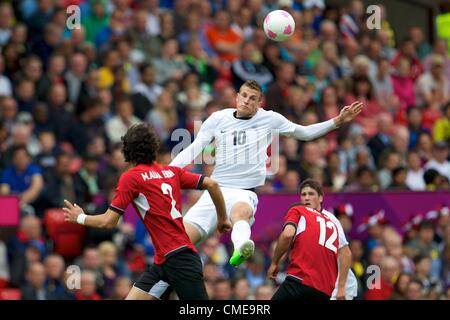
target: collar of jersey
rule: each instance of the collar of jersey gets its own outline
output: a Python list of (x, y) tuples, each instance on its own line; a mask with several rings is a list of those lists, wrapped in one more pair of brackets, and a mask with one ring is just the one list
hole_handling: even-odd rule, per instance
[(249, 120), (253, 117), (238, 117), (237, 115), (237, 111), (234, 111), (233, 114), (234, 118), (241, 120)]

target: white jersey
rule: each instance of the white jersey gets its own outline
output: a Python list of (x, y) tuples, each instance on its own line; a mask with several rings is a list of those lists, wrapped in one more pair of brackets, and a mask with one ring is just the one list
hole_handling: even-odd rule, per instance
[(330, 121), (305, 127), (293, 123), (277, 112), (269, 111), (260, 108), (252, 118), (236, 118), (236, 109), (229, 108), (214, 112), (203, 124), (194, 142), (174, 159), (170, 165), (182, 167), (188, 165), (208, 144), (214, 140), (215, 148), (215, 167), (211, 177), (218, 182), (220, 186), (225, 187), (243, 189), (250, 189), (264, 184), (266, 176), (267, 149), (277, 134), (290, 135), (303, 140), (308, 140), (318, 137), (335, 128), (334, 122)]
[[(357, 296), (357, 290), (358, 286), (356, 277), (351, 269), (350, 269), (347, 276), (346, 285), (346, 299), (351, 300)], [(321, 213), (323, 213), (337, 226), (339, 238), (339, 249), (349, 244), (347, 240), (341, 224), (334, 214), (326, 210), (322, 209)], [(337, 290), (338, 282), (338, 278), (336, 281), (335, 288), (332, 293), (331, 299), (334, 300), (336, 299)], [(338, 264), (338, 270), (339, 268), (339, 262)]]
[[(218, 182), (220, 186), (233, 188), (248, 189), (256, 187), (264, 184), (266, 176), (266, 171), (267, 149), (272, 141), (273, 134), (277, 129), (280, 134), (287, 134), (295, 131), (295, 124), (291, 122), (276, 112), (260, 109), (253, 117), (244, 119), (235, 117), (236, 109), (225, 109), (214, 113), (204, 122), (196, 138), (209, 143), (214, 139), (215, 149), (215, 167), (211, 177)], [(176, 157), (171, 166), (177, 161)]]

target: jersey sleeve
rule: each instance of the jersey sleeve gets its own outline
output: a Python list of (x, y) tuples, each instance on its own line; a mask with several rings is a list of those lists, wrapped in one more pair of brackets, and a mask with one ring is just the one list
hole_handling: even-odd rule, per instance
[(197, 189), (202, 190), (203, 188), (202, 184), (204, 179), (203, 175), (193, 173), (186, 170), (182, 168), (178, 168), (178, 175), (181, 189)]
[(272, 120), (272, 129), (279, 130), (280, 135), (281, 134), (290, 134), (294, 132), (295, 130), (296, 124), (290, 121), (282, 115), (276, 112), (272, 112), (271, 118)]
[(214, 136), (214, 132), (217, 125), (217, 120), (214, 112), (202, 125), (194, 141), (187, 148), (182, 151), (174, 158), (170, 164), (170, 166), (184, 167), (190, 164), (202, 151), (212, 140)]
[(293, 207), (289, 209), (284, 218), (283, 228), (283, 230), (285, 226), (289, 224), (297, 228), (301, 216), (301, 212), (295, 207)]
[(127, 207), (137, 196), (134, 185), (135, 185), (134, 180), (132, 175), (128, 173), (124, 173), (119, 180), (115, 193), (115, 195), (110, 205), (110, 209), (122, 215), (125, 211)]

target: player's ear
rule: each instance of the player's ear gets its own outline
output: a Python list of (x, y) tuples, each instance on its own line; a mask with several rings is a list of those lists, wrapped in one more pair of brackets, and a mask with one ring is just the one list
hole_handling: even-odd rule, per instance
[(321, 195), (319, 195), (319, 199), (320, 203), (323, 203), (323, 196)]

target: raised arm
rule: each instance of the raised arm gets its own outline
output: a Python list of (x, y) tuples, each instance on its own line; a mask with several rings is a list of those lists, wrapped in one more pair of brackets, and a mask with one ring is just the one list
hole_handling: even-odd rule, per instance
[(121, 215), (114, 211), (109, 208), (105, 213), (98, 215), (86, 215), (81, 207), (80, 208), (77, 204), (73, 204), (67, 200), (64, 200), (65, 206), (63, 209), (65, 213), (65, 220), (75, 223), (81, 224), (90, 227), (106, 229), (112, 229), (116, 227)]
[(361, 102), (356, 101), (349, 106), (345, 106), (337, 117), (323, 122), (306, 126), (299, 125), (291, 122), (279, 114), (275, 113), (276, 121), (276, 129), (280, 129), (280, 133), (292, 136), (300, 140), (309, 141), (320, 137), (333, 130), (338, 128), (343, 125), (350, 122), (361, 112), (363, 105)]

